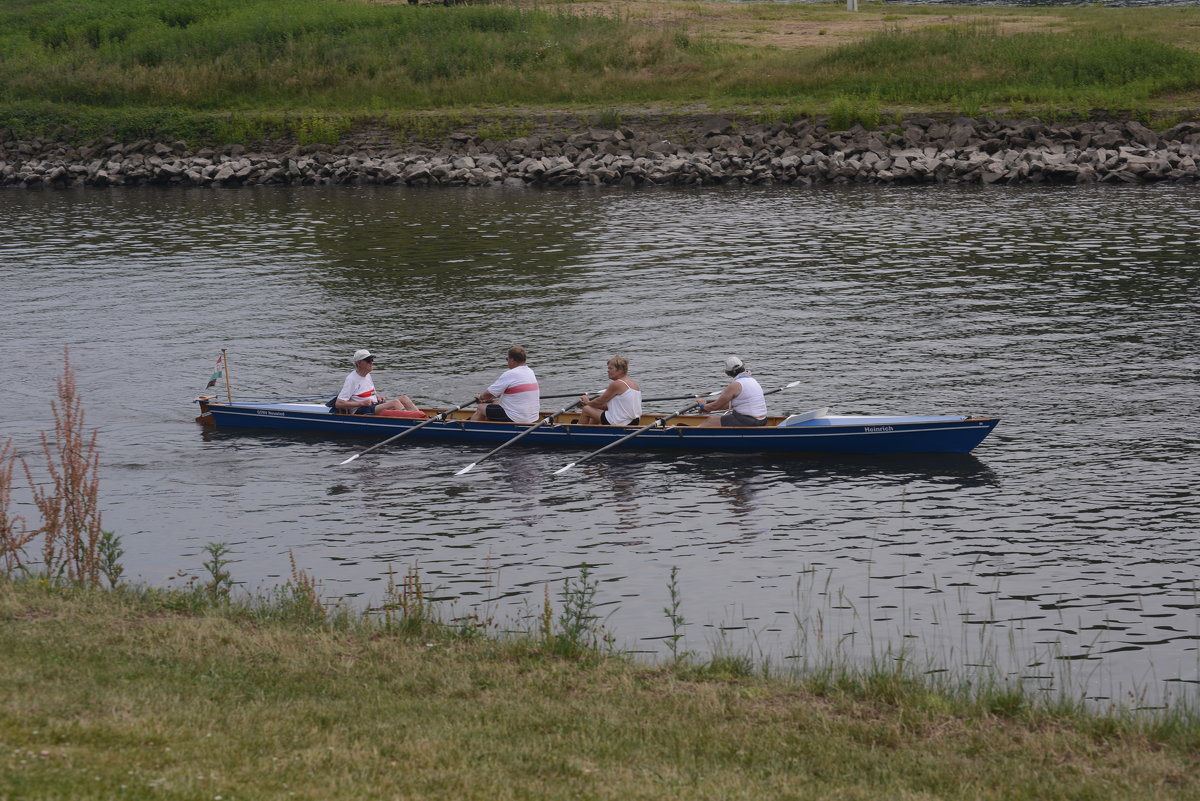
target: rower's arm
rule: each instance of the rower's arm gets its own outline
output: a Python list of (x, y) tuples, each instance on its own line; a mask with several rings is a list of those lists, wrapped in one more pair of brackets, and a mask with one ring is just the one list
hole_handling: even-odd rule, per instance
[[(601, 394), (593, 398), (586, 400), (586, 404), (602, 410), (607, 410), (609, 401), (618, 394), (619, 385), (619, 381), (612, 381)], [(580, 399), (587, 399), (587, 395), (583, 395)]]
[(734, 381), (729, 384), (716, 399), (706, 402), (701, 402), (700, 409), (701, 412), (723, 410), (729, 408), (733, 399), (737, 397), (741, 391), (741, 382)]

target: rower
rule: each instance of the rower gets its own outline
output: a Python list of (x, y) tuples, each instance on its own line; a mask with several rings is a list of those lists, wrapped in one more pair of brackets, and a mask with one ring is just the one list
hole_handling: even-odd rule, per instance
[(697, 398), (697, 405), (700, 412), (705, 413), (729, 409), (724, 415), (710, 415), (700, 423), (699, 427), (744, 426), (764, 426), (767, 418), (767, 406), (762, 388), (738, 356), (728, 356), (724, 362), (725, 374), (735, 379), (727, 385), (716, 399), (707, 402), (702, 398)]
[(524, 347), (514, 346), (507, 351), (506, 358), (507, 369), (482, 393), (475, 396), (478, 405), (470, 421), (483, 421), (529, 423), (535, 423), (539, 416), (540, 392), (535, 373), (526, 365), (527, 353)]
[(628, 361), (624, 356), (616, 355), (607, 361), (607, 372), (610, 383), (600, 395), (592, 399), (586, 394), (580, 396), (580, 416), (578, 422), (583, 425), (593, 425), (597, 424), (625, 426), (638, 424), (642, 413), (642, 396), (640, 386), (635, 380), (628, 376)]
[(332, 402), (331, 408), (335, 410), (345, 410), (352, 414), (376, 414), (383, 411), (400, 410), (412, 412), (420, 411), (407, 395), (386, 401), (376, 390), (371, 374), (374, 367), (375, 355), (366, 349), (360, 349), (353, 354), (352, 359), (355, 369), (347, 375), (341, 390)]

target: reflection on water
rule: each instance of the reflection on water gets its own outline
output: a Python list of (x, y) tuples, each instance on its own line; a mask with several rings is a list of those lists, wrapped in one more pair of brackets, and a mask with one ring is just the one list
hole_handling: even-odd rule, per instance
[[(853, 658), (902, 649), (949, 670), (996, 670), (1040, 687), (1070, 687), (1091, 697), (1158, 701), (1200, 680), (1196, 467), (1200, 200), (1186, 187), (848, 187), (574, 192), (428, 191), (388, 188), (0, 193), (0, 274), (10, 315), (0, 347), (6, 384), (23, 399), (0, 412), (0, 434), (36, 456), (62, 344), (69, 342), (91, 422), (101, 428), (105, 526), (123, 534), (129, 572), (155, 584), (199, 567), (206, 542), (231, 543), (236, 577), (254, 588), (287, 574), (289, 551), (334, 594), (364, 605), (380, 600), (388, 572), (412, 565), (460, 610), (483, 604), (516, 621), (541, 605), (543, 590), (591, 564), (611, 629), (629, 650), (663, 653), (670, 570), (679, 567), (687, 650), (731, 648), (797, 664), (837, 652)], [(555, 477), (579, 452), (511, 448), (460, 478), (453, 473), (488, 449), (403, 441), (344, 466), (335, 465), (374, 440), (198, 429), (187, 401), (203, 386), (219, 348), (228, 347), (235, 392), (246, 395), (315, 395), (335, 391), (357, 346), (381, 353), (374, 378), (385, 393), (456, 404), (499, 374), (505, 347), (526, 344), (546, 394), (595, 390), (612, 353), (627, 355), (648, 396), (706, 392), (721, 386), (720, 359), (737, 352), (765, 382), (804, 382), (772, 402), (775, 413), (825, 406), (842, 413), (981, 413), (1004, 420), (974, 456), (881, 459), (613, 453)]]

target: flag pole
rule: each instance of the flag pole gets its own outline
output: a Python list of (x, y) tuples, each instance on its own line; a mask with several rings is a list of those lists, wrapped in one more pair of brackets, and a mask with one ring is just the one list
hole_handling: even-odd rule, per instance
[(221, 351), (224, 364), (224, 370), (227, 389), (227, 402), (232, 403), (232, 399), (230, 377), (229, 366), (226, 348), (222, 348)]

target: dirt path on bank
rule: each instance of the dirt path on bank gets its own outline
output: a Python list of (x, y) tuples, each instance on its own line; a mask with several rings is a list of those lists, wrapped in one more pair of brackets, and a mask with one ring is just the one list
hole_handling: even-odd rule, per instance
[(971, 9), (956, 9), (956, 14), (929, 7), (888, 8), (878, 7), (851, 12), (842, 7), (785, 3), (677, 2), (673, 0), (586, 0), (562, 7), (578, 13), (619, 14), (657, 26), (677, 27), (682, 30), (744, 45), (785, 49), (828, 48), (888, 30), (905, 30), (936, 25), (963, 24), (975, 19), (993, 24), (1003, 33), (1060, 30), (1069, 23), (1064, 19), (1050, 15), (1014, 13), (998, 17), (993, 13), (985, 15)]
[[(656, 27), (672, 28), (695, 35), (705, 35), (742, 45), (783, 49), (830, 48), (888, 30), (903, 30), (940, 25), (961, 24), (976, 20), (993, 25), (1002, 33), (1041, 32), (1061, 32), (1070, 24), (1064, 17), (1043, 13), (1023, 13), (1019, 8), (998, 17), (990, 8), (957, 8), (949, 14), (945, 8), (923, 7), (884, 7), (880, 4), (864, 5), (858, 12), (848, 12), (843, 6), (758, 2), (754, 3), (707, 0), (684, 2), (677, 0), (584, 0), (553, 5), (554, 9), (577, 14), (618, 15)], [(381, 5), (403, 4), (410, 0), (367, 0)], [(520, 4), (534, 6), (525, 0), (516, 0)]]

